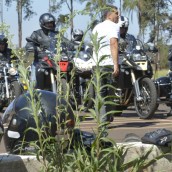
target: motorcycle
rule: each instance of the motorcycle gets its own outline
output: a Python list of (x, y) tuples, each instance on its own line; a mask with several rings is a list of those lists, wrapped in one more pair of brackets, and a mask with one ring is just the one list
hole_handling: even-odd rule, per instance
[(138, 44), (137, 43), (135, 50), (134, 48), (130, 54), (120, 54), (120, 70), (119, 75), (117, 78), (113, 78), (113, 83), (115, 88), (116, 88), (114, 92), (115, 97), (113, 101), (114, 101), (115, 105), (114, 104), (113, 108), (117, 112), (113, 115), (121, 115), (123, 110), (127, 109), (128, 106), (133, 105), (134, 105), (136, 111), (138, 115), (141, 119), (147, 119), (152, 118), (156, 110), (157, 106), (157, 94), (155, 85), (152, 79), (153, 72), (150, 59), (149, 58), (146, 54), (144, 50), (144, 46), (142, 45), (141, 41), (137, 40)]
[[(42, 90), (38, 90), (34, 96), (34, 100), (39, 98), (40, 104), (37, 116), (38, 117), (37, 121), (39, 125), (37, 126), (35, 119), (33, 116), (33, 111), (34, 111), (31, 107), (31, 101), (29, 93), (25, 93), (12, 101), (5, 111), (2, 117), (2, 122), (0, 118), (0, 137), (3, 136), (4, 145), (7, 152), (13, 154), (29, 153), (36, 152), (39, 147), (40, 135), (38, 137), (37, 128), (39, 126), (41, 130), (41, 138), (44, 143), (44, 147), (48, 141), (48, 147), (53, 143), (56, 145), (60, 143), (60, 139), (62, 138), (62, 145), (64, 145), (60, 148), (65, 150), (69, 149), (71, 151), (75, 149), (76, 144), (81, 145), (91, 151), (91, 146), (94, 142), (96, 138), (96, 134), (78, 130), (80, 129), (74, 129), (75, 125), (75, 117), (73, 111), (67, 102), (63, 99), (57, 101), (57, 94), (50, 91)], [(107, 141), (102, 142), (104, 147), (110, 144)], [(57, 117), (57, 109), (61, 109), (63, 111), (59, 111), (59, 115)], [(33, 141), (36, 144), (33, 147)], [(2, 127), (2, 134), (1, 132)]]
[(77, 85), (78, 85), (77, 90), (79, 102), (79, 105), (84, 105), (84, 111), (88, 111), (89, 108), (92, 108), (93, 104), (93, 102), (92, 98), (96, 97), (95, 96), (94, 88), (92, 83), (90, 82), (92, 77), (92, 61), (91, 57), (92, 55), (92, 51), (91, 47), (87, 46), (85, 46), (78, 54), (78, 56), (73, 58), (75, 69)]
[[(46, 47), (42, 47), (41, 53), (39, 53), (39, 55), (41, 58), (41, 59), (36, 67), (36, 81), (37, 79), (36, 87), (37, 89), (48, 90), (53, 92), (56, 93), (57, 91), (56, 77), (55, 76), (57, 72), (57, 65), (55, 63), (54, 59), (54, 55), (55, 47), (50, 46), (50, 47), (48, 50)], [(35, 51), (39, 51), (37, 47), (36, 46), (40, 44), (36, 42), (29, 37), (28, 37), (25, 39), (29, 42), (33, 42), (35, 46)]]
[(17, 70), (15, 70), (17, 69), (11, 66), (13, 65), (8, 64), (7, 61), (0, 61), (0, 110), (1, 110), (5, 107), (14, 99), (22, 94), (24, 90), (23, 89), (22, 84), (19, 79), (19, 75)]
[[(34, 99), (39, 99), (40, 103), (38, 114), (35, 114), (38, 118), (34, 117), (34, 110), (32, 107), (31, 98), (30, 94), (28, 92), (13, 100), (10, 104), (6, 109), (2, 117), (2, 123), (5, 127), (4, 128), (4, 136), (3, 134), (4, 144), (7, 152), (18, 154), (21, 150), (21, 152), (34, 151), (34, 148), (31, 143), (33, 142), (39, 144), (39, 137), (36, 128), (39, 127), (42, 131), (41, 137), (45, 140), (49, 137), (57, 137), (57, 141), (60, 136), (65, 138), (66, 128), (70, 132), (74, 128), (75, 124), (75, 118), (73, 112), (64, 99), (57, 101), (57, 94), (50, 91), (42, 90), (38, 90), (36, 94), (34, 94)], [(57, 108), (61, 110), (57, 114)], [(35, 118), (38, 120), (36, 122)]]
[[(157, 92), (157, 104), (158, 102), (157, 109), (158, 109), (159, 104), (165, 104), (170, 107), (172, 107), (172, 73), (170, 70), (168, 74), (166, 75), (168, 76), (163, 76), (158, 78), (154, 81), (156, 86)], [(169, 115), (171, 115), (172, 114), (172, 110), (170, 110)]]

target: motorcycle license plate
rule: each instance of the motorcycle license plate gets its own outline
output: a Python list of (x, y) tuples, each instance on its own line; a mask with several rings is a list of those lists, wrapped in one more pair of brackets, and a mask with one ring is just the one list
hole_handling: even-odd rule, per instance
[(60, 70), (63, 72), (67, 72), (69, 62), (61, 62), (63, 61), (59, 62), (58, 63), (60, 67)]
[(138, 66), (138, 70), (141, 70), (146, 71), (147, 70), (148, 62), (146, 61), (137, 61), (139, 62), (135, 62), (139, 67)]

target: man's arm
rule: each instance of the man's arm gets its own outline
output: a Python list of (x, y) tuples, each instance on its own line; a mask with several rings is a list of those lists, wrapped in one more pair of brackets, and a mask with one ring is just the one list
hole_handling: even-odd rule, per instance
[(118, 76), (119, 71), (118, 60), (118, 39), (116, 38), (111, 38), (110, 41), (110, 45), (111, 53), (114, 65), (114, 70), (113, 74), (114, 76)]

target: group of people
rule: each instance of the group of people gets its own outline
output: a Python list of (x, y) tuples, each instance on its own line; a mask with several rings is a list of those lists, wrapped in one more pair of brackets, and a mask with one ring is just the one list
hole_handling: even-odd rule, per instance
[[(107, 5), (107, 8), (103, 12), (103, 22), (96, 25), (92, 31), (93, 35), (97, 34), (97, 41), (101, 40), (100, 41), (101, 47), (102, 47), (98, 53), (98, 57), (96, 57), (96, 53), (93, 53), (93, 58), (95, 61), (100, 59), (104, 55), (107, 57), (100, 64), (102, 72), (106, 71), (106, 65), (113, 65), (113, 69), (112, 74), (116, 78), (119, 74), (119, 69), (118, 58), (120, 51), (129, 51), (136, 46), (136, 39), (131, 35), (127, 34), (129, 23), (128, 18), (120, 15), (117, 7), (112, 5)], [(42, 58), (41, 55), (42, 50), (46, 48), (48, 49), (51, 43), (51, 40), (49, 34), (51, 32), (59, 33), (55, 30), (56, 28), (56, 19), (51, 13), (45, 13), (40, 16), (39, 21), (41, 28), (33, 32), (30, 37), (32, 41), (28, 41), (25, 47), (27, 52), (34, 52), (34, 59), (31, 68), (31, 81), (36, 81), (36, 68)], [(7, 39), (4, 35), (0, 35), (0, 53), (4, 55), (8, 59), (10, 59), (11, 51), (8, 47)], [(108, 109), (107, 105), (103, 105), (101, 109), (100, 115), (102, 116), (106, 113)], [(78, 30), (75, 35), (77, 37), (83, 36), (83, 32)], [(101, 85), (108, 82), (108, 78), (106, 77), (102, 79)], [(104, 97), (106, 96), (106, 88), (101, 91), (101, 96)], [(107, 121), (111, 119), (107, 117), (102, 117), (102, 121)], [(125, 42), (125, 47), (123, 46), (123, 42)]]

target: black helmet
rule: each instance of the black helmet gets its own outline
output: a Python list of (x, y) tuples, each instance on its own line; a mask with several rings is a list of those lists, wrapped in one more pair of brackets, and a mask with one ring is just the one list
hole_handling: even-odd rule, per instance
[[(54, 16), (52, 14), (48, 13), (45, 13), (41, 15), (39, 19), (40, 25), (41, 28), (44, 29), (51, 30), (55, 30), (56, 24), (56, 20)], [(47, 22), (53, 22), (54, 28), (53, 29), (51, 28), (46, 27), (45, 24), (45, 23), (49, 23)]]
[(1, 34), (0, 37), (0, 43), (8, 44), (7, 43), (8, 39), (4, 36), (6, 35)]
[(120, 16), (119, 19), (119, 21), (118, 22), (120, 27), (123, 28), (128, 28), (129, 24), (129, 22), (128, 18), (124, 16)]
[(72, 34), (72, 38), (74, 41), (78, 41), (81, 42), (84, 34), (82, 30), (78, 29), (75, 29)]

